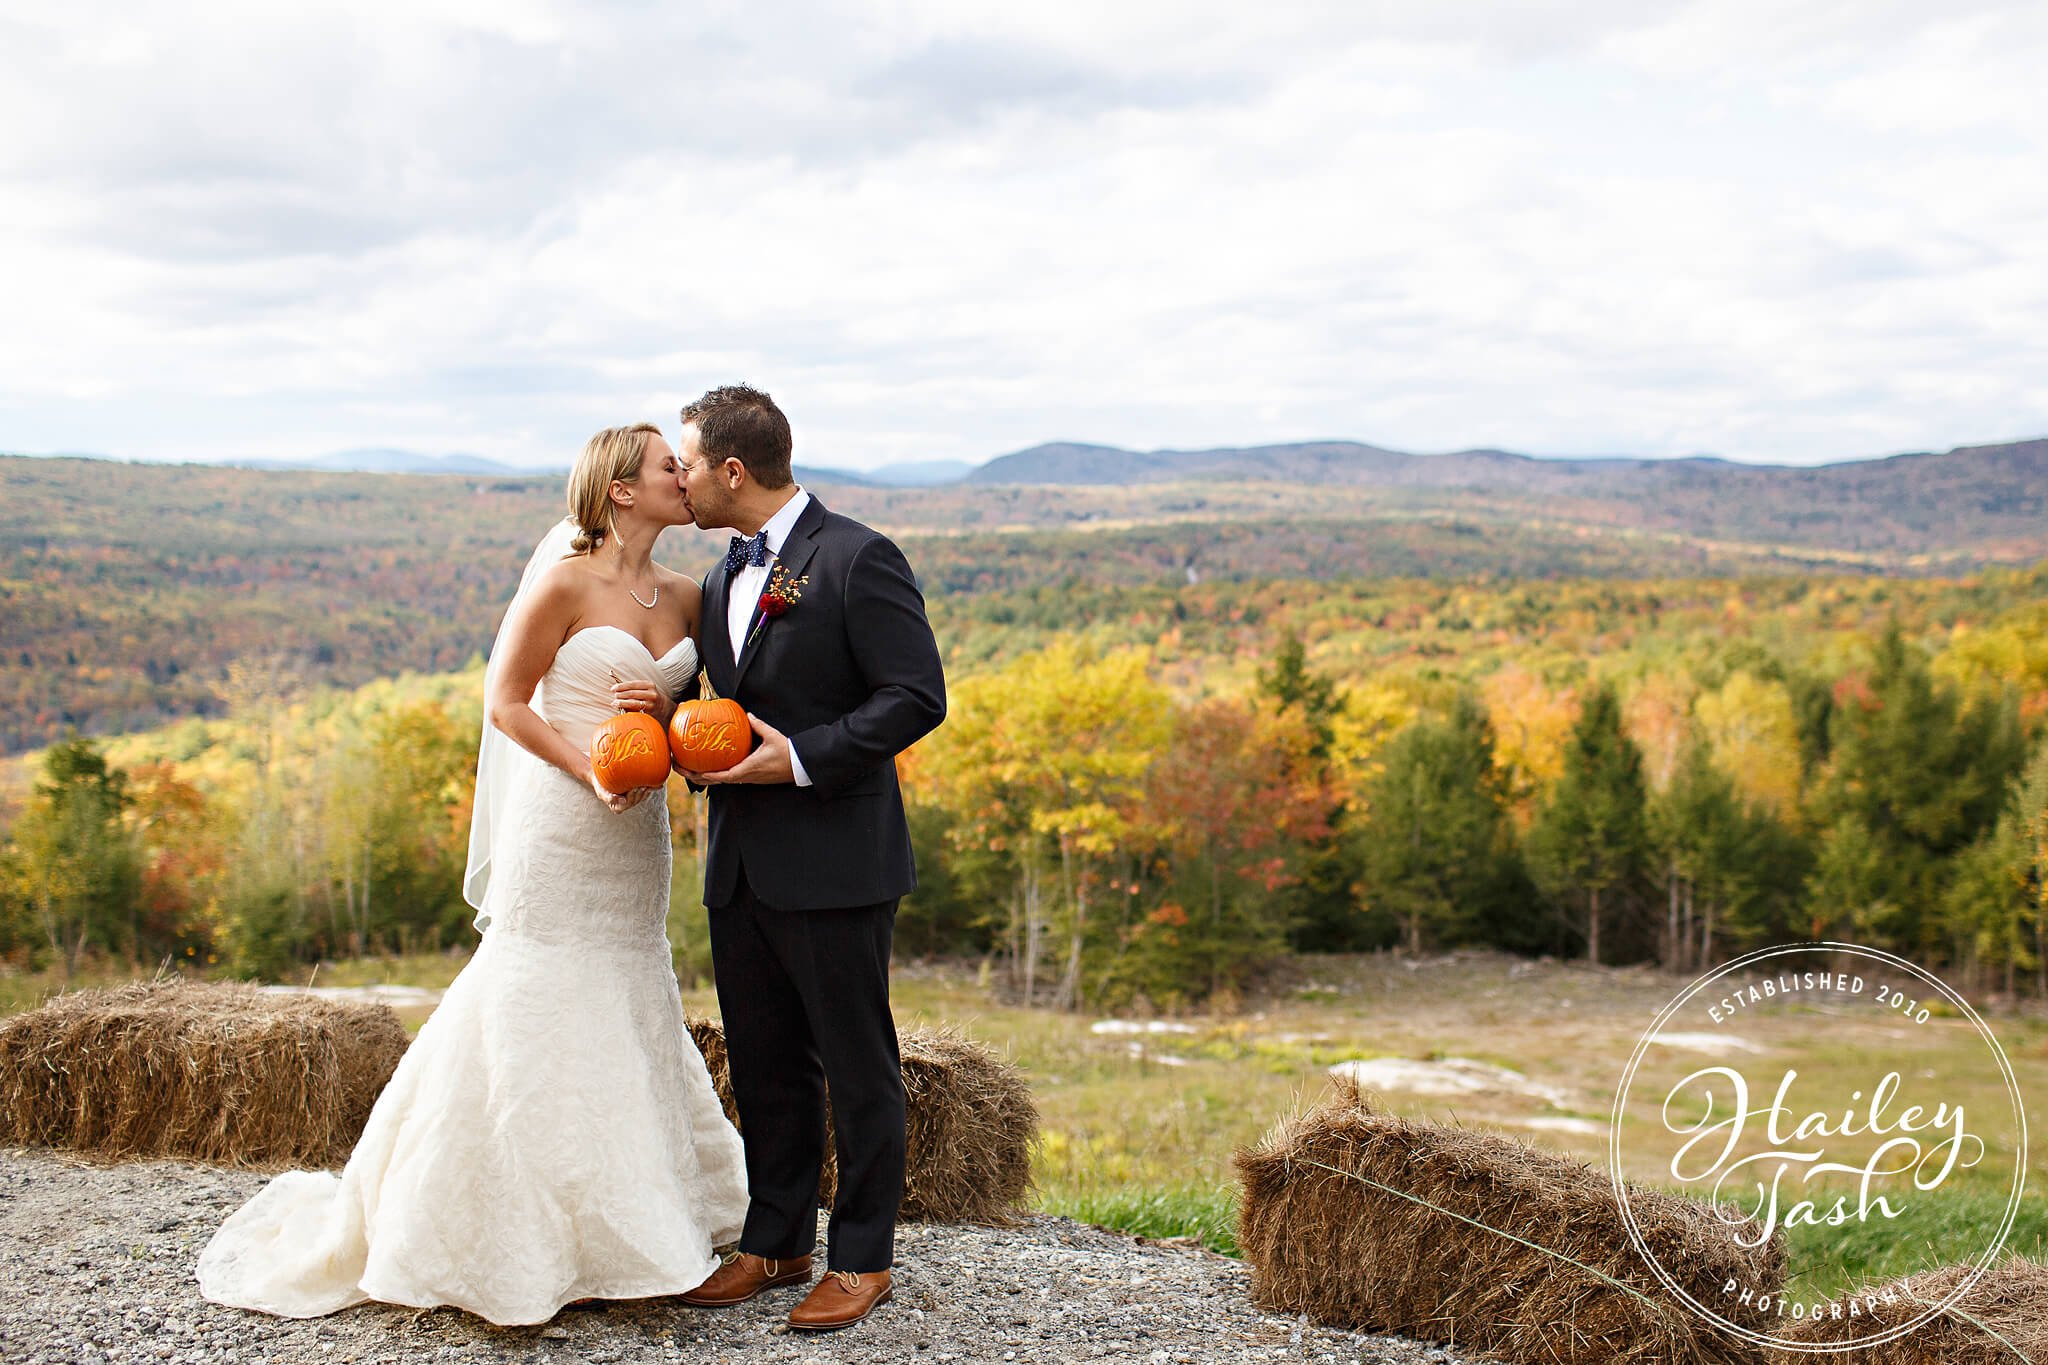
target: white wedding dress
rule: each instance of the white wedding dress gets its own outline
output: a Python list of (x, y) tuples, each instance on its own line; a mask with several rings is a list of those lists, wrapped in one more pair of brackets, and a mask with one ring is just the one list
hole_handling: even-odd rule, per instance
[[(719, 1265), (713, 1247), (737, 1239), (748, 1203), (740, 1138), (721, 1108), (703, 1060), (686, 1031), (665, 928), (672, 862), (667, 804), (656, 797), (618, 815), (584, 785), (521, 751), (505, 789), (508, 800), (483, 908), (488, 925), (481, 943), (395, 1070), (343, 1171), (280, 1174), (222, 1225), (197, 1263), (202, 1294), (212, 1301), (288, 1317), (313, 1317), (372, 1300), (421, 1307), (454, 1305), (503, 1325), (542, 1323), (575, 1298), (625, 1299), (680, 1293), (698, 1285)], [(612, 711), (611, 678), (645, 678), (650, 661), (673, 695), (696, 671), (696, 648), (687, 639), (658, 661), (632, 634), (608, 626), (579, 630), (564, 642), (536, 694), (535, 709), (579, 749)]]

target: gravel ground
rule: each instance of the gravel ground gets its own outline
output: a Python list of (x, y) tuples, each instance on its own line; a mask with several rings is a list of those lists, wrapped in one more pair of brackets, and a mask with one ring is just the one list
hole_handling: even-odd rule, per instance
[(1467, 1365), (1465, 1356), (1401, 1339), (1349, 1333), (1259, 1312), (1249, 1304), (1247, 1267), (1197, 1248), (1149, 1243), (1063, 1219), (1035, 1216), (1010, 1229), (907, 1225), (899, 1230), (895, 1299), (854, 1329), (813, 1337), (789, 1334), (783, 1317), (801, 1295), (780, 1290), (733, 1309), (699, 1312), (670, 1299), (612, 1304), (597, 1312), (568, 1311), (543, 1328), (500, 1329), (454, 1309), (427, 1311), (369, 1306), (310, 1321), (280, 1320), (216, 1306), (199, 1298), (191, 1269), (218, 1222), (263, 1184), (263, 1175), (169, 1163), (87, 1166), (44, 1151), (0, 1150), (0, 1361), (12, 1365), (98, 1365), (102, 1362), (333, 1362), (515, 1362), (522, 1365), (641, 1361), (955, 1362), (1113, 1360), (1168, 1364), (1293, 1360), (1398, 1365)]

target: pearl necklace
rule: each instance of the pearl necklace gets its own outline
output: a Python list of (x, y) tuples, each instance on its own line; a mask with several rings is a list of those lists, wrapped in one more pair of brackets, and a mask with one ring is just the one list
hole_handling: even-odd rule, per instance
[(660, 586), (658, 582), (654, 589), (652, 601), (644, 601), (638, 597), (637, 592), (629, 585), (628, 590), (629, 594), (637, 604), (646, 609), (652, 610), (658, 604), (660, 592)]

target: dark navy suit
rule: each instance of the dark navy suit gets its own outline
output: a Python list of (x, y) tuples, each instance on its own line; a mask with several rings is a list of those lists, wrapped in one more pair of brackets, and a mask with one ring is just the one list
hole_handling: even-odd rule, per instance
[(944, 719), (945, 689), (940, 658), (910, 566), (889, 538), (828, 510), (813, 497), (784, 540), (778, 561), (789, 578), (808, 578), (795, 606), (762, 624), (735, 664), (727, 620), (728, 574), (722, 561), (705, 580), (702, 654), (712, 687), (787, 735), (813, 785), (712, 785), (705, 879), (716, 979), (747, 1160), (751, 1202), (739, 1248), (774, 1260), (813, 1250), (827, 1084), (833, 1109), (839, 1182), (829, 1234), (831, 1268), (869, 1273), (889, 1267), (903, 1180), (905, 1106), (887, 976), (896, 902), (915, 886), (915, 867), (893, 758)]

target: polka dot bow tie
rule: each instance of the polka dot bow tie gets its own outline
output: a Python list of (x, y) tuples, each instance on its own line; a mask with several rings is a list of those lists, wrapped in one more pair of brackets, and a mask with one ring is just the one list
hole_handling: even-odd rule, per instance
[(736, 574), (746, 567), (767, 565), (770, 557), (764, 530), (749, 538), (738, 536), (731, 537), (725, 559), (725, 568), (728, 575)]

